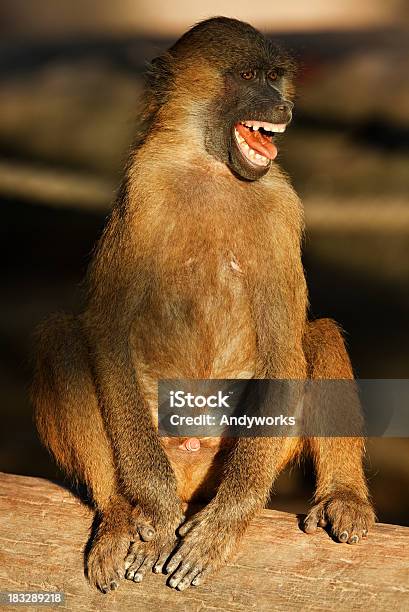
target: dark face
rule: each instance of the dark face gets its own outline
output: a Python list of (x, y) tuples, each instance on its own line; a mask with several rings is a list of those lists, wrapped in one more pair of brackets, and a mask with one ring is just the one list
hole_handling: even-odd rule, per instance
[(235, 174), (244, 179), (257, 180), (266, 174), (277, 154), (276, 137), (284, 132), (292, 116), (291, 110), (293, 105), (289, 100), (285, 99), (283, 90), (286, 77), (284, 68), (272, 64), (254, 68), (242, 66), (227, 72), (224, 76), (225, 90), (221, 101), (215, 105), (214, 111), (216, 118), (206, 129), (206, 147), (210, 153), (228, 165)]

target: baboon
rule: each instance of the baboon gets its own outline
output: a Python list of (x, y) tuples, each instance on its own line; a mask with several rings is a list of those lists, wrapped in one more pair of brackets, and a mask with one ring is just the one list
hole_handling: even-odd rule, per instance
[[(86, 279), (87, 295), (82, 315), (55, 315), (39, 330), (37, 359), (32, 394), (40, 437), (68, 476), (88, 487), (100, 521), (87, 560), (88, 579), (104, 593), (117, 588), (123, 576), (139, 583), (148, 571), (168, 573), (170, 586), (181, 590), (197, 584), (229, 558), (254, 515), (266, 504), (273, 482), (286, 464), (303, 450), (313, 455), (317, 478), (314, 506), (304, 522), (307, 533), (327, 523), (335, 539), (353, 544), (365, 535), (374, 519), (362, 466), (363, 444), (362, 437), (273, 437), (205, 439), (186, 443), (177, 438), (160, 438), (157, 432), (157, 384), (159, 379), (353, 379), (353, 374), (341, 334), (331, 319), (308, 321), (306, 284), (301, 259), (303, 208), (286, 175), (275, 162), (278, 134), (283, 133), (292, 116), (294, 63), (286, 53), (246, 23), (222, 17), (203, 21), (184, 34), (168, 51), (152, 62), (147, 71), (144, 109), (118, 198), (92, 259)], [(184, 515), (187, 502), (207, 502), (207, 506), (186, 520)]]

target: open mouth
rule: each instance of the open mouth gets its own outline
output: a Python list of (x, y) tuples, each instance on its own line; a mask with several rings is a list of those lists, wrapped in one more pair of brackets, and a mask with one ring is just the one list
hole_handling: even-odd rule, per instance
[(276, 145), (272, 142), (276, 133), (281, 133), (285, 131), (286, 127), (286, 123), (277, 124), (261, 121), (246, 120), (237, 123), (234, 127), (234, 132), (237, 145), (246, 161), (255, 166), (265, 167), (269, 165), (272, 160), (274, 160), (278, 153)]

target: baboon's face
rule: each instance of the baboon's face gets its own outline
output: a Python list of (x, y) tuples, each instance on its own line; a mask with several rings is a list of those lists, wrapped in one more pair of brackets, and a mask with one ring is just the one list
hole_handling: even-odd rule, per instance
[(210, 122), (206, 130), (206, 146), (209, 152), (220, 160), (225, 162), (239, 177), (249, 180), (257, 180), (267, 173), (278, 152), (276, 138), (284, 132), (292, 117), (292, 103), (284, 97), (283, 87), (286, 76), (283, 68), (273, 62), (261, 64), (258, 62), (252, 65), (249, 61), (229, 69), (224, 75), (224, 91), (220, 101), (214, 105), (215, 122)]

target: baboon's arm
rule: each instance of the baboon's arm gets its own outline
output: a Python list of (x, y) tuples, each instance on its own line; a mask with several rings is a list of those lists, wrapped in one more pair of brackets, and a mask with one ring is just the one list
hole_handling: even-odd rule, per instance
[(131, 325), (138, 307), (138, 290), (132, 277), (134, 268), (132, 259), (123, 238), (126, 232), (114, 227), (119, 221), (114, 215), (103, 238), (90, 271), (89, 288), (89, 305), (84, 317), (85, 329), (88, 338), (102, 415), (113, 447), (119, 483), (123, 492), (130, 501), (140, 504), (149, 515), (161, 522), (181, 515), (180, 502), (177, 495), (175, 475), (154, 428), (149, 408), (139, 388), (132, 357), (130, 342)]

